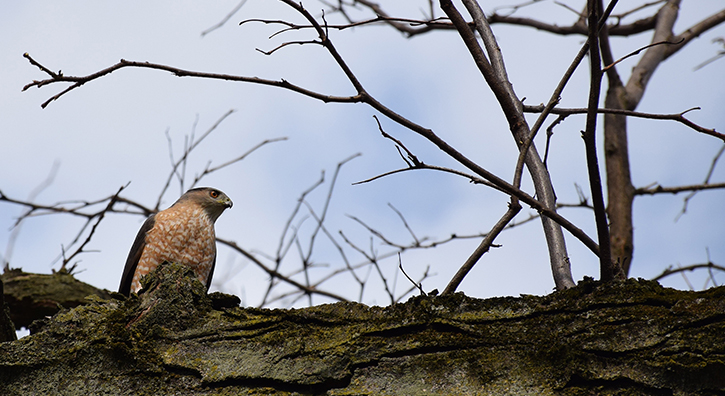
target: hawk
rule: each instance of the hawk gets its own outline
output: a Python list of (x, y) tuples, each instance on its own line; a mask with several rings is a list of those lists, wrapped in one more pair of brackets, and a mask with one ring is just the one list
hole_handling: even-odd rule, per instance
[(139, 231), (128, 255), (118, 292), (128, 296), (132, 292), (138, 292), (141, 288), (140, 282), (141, 278), (151, 272), (160, 264), (166, 261), (182, 264), (192, 268), (200, 281), (209, 289), (216, 261), (216, 249), (214, 223), (224, 210), (232, 207), (232, 202), (226, 194), (214, 188), (203, 187), (190, 189), (177, 200), (172, 206), (149, 217), (144, 223)]

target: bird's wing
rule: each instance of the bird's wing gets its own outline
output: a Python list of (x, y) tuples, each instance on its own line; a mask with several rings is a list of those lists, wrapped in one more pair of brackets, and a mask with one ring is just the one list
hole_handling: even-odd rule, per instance
[(118, 291), (126, 296), (130, 296), (130, 290), (136, 268), (146, 244), (146, 234), (153, 228), (155, 221), (155, 215), (151, 215), (143, 224), (139, 231), (128, 255)]
[(212, 283), (212, 279), (215, 267), (217, 255), (215, 250), (215, 252), (214, 257), (212, 263), (212, 265), (207, 278), (207, 279), (206, 285), (207, 293)]

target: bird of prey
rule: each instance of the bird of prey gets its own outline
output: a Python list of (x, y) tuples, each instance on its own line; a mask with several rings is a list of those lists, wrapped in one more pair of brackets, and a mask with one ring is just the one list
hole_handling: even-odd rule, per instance
[(119, 292), (127, 296), (132, 292), (138, 292), (141, 288), (140, 279), (165, 261), (186, 265), (193, 269), (199, 280), (209, 289), (216, 261), (216, 249), (214, 223), (224, 210), (232, 207), (232, 202), (226, 194), (214, 188), (203, 187), (190, 189), (177, 200), (172, 206), (149, 217), (144, 223), (139, 231), (128, 255), (119, 288)]

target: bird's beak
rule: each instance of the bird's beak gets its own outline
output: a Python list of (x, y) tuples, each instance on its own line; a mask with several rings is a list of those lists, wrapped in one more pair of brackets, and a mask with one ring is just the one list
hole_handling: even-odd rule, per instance
[(227, 208), (231, 208), (233, 206), (233, 202), (229, 199), (227, 198), (223, 203), (226, 209)]

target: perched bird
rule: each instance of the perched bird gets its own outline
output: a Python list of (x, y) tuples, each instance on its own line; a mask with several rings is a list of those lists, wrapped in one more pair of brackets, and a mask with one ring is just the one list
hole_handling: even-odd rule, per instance
[(232, 202), (228, 196), (217, 189), (204, 187), (190, 189), (177, 200), (172, 206), (149, 217), (144, 223), (139, 231), (128, 255), (118, 292), (127, 296), (132, 292), (138, 292), (141, 288), (140, 279), (165, 261), (186, 265), (193, 269), (199, 280), (209, 289), (216, 261), (216, 249), (214, 223), (224, 210), (232, 207)]

